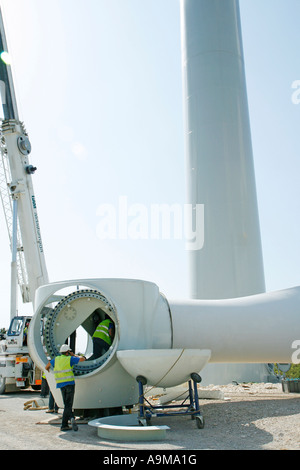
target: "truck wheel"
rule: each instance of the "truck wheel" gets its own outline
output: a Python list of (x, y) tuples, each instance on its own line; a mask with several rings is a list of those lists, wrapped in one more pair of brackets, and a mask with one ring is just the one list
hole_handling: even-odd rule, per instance
[(1, 377), (0, 378), (0, 395), (4, 394), (5, 393), (6, 383), (6, 379)]

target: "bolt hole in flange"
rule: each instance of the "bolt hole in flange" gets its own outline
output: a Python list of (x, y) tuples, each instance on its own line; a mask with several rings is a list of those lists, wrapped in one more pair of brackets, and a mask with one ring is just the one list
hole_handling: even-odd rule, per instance
[[(88, 359), (74, 367), (74, 375), (81, 376), (90, 373), (96, 370), (109, 360), (115, 352), (118, 340), (116, 307), (106, 297), (97, 290), (89, 289), (79, 289), (79, 287), (66, 295), (61, 295), (52, 309), (47, 308), (47, 313), (44, 320), (44, 344), (48, 355), (52, 358), (59, 354), (60, 346), (65, 343), (69, 344), (74, 353), (82, 352)], [(99, 322), (103, 321), (106, 318), (111, 319), (115, 327), (115, 333), (112, 344), (107, 352), (97, 359), (88, 360), (92, 353), (92, 343), (91, 338)]]

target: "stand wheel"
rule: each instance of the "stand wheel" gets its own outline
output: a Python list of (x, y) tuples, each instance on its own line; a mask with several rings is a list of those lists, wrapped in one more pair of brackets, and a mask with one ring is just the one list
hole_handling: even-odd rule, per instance
[(205, 421), (203, 417), (204, 416), (197, 416), (195, 417), (196, 421), (196, 424), (198, 428), (199, 429), (203, 429), (205, 425)]
[(136, 381), (141, 383), (143, 386), (147, 384), (147, 379), (143, 376), (140, 375), (136, 377)]
[(189, 411), (191, 412), (191, 419), (194, 420), (195, 420), (195, 415), (196, 414), (192, 413), (196, 411), (194, 407), (192, 407), (194, 406), (190, 407)]
[(147, 415), (144, 417), (139, 419), (139, 425), (142, 426), (151, 426), (151, 415)]
[(203, 380), (202, 379), (201, 376), (197, 373), (191, 373), (191, 377), (194, 382), (199, 383)]

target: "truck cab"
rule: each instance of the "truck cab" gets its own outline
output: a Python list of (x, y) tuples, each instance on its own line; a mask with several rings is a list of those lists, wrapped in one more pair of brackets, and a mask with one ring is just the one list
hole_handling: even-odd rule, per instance
[(7, 351), (12, 354), (16, 350), (18, 352), (24, 352), (22, 353), (28, 352), (27, 341), (28, 328), (32, 317), (26, 316), (15, 316), (11, 321), (7, 334), (6, 333)]

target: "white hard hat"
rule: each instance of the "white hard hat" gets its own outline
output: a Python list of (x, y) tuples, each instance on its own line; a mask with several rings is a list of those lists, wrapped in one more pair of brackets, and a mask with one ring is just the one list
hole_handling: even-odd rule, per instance
[(67, 344), (63, 344), (60, 349), (60, 353), (65, 353), (63, 352), (71, 351), (71, 349)]

